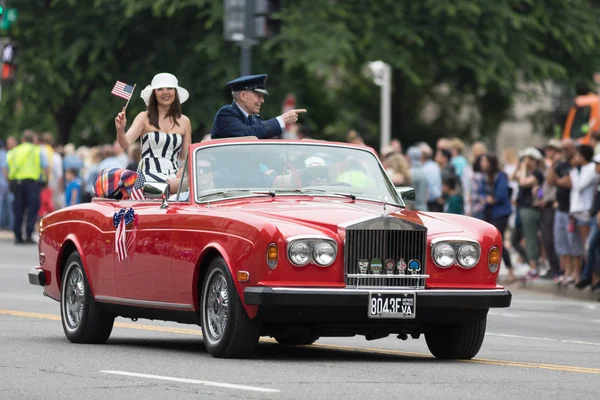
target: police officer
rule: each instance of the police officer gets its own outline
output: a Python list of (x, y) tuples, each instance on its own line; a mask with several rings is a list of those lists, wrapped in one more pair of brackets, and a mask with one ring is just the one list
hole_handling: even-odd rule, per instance
[[(22, 143), (11, 150), (7, 154), (8, 177), (12, 184), (11, 190), (14, 190), (14, 199), (13, 208), (14, 212), (13, 229), (16, 244), (25, 243), (35, 243), (32, 238), (40, 204), (40, 185), (39, 181), (44, 171), (48, 166), (47, 159), (39, 146), (34, 144), (34, 134), (30, 131), (25, 131), (22, 137)], [(27, 208), (26, 231), (26, 237), (23, 241), (22, 232), (22, 227), (24, 215)]]
[(225, 105), (218, 111), (213, 122), (211, 139), (232, 137), (255, 136), (260, 139), (271, 138), (280, 135), (287, 124), (297, 122), (299, 113), (305, 113), (306, 109), (299, 109), (291, 110), (277, 117), (264, 121), (258, 116), (261, 107), (264, 102), (264, 97), (269, 92), (265, 89), (266, 73), (261, 75), (243, 76), (227, 83), (227, 86), (231, 89), (234, 101), (231, 105)]

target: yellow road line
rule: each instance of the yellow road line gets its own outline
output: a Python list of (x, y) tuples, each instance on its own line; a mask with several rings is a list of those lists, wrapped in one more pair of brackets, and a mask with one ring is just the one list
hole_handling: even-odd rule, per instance
[[(558, 371), (595, 374), (600, 375), (600, 368), (592, 368), (573, 366), (568, 366), (553, 364), (535, 363), (501, 360), (481, 359), (476, 358), (469, 360), (457, 360), (462, 362), (503, 366), (540, 369)], [(342, 345), (322, 344), (316, 343), (310, 346), (316, 348), (357, 352), (375, 354), (394, 355), (415, 357), (433, 359), (432, 355), (424, 353), (410, 352), (388, 349), (355, 347)], [(191, 335), (202, 336), (200, 329), (192, 329), (156, 326), (133, 323), (115, 322), (114, 326), (121, 328), (184, 334)], [(0, 309), (0, 315), (6, 315), (60, 321), (61, 317), (59, 315)], [(266, 343), (276, 343), (274, 339), (261, 338), (261, 342)]]
[[(186, 334), (197, 335), (201, 335), (201, 331), (198, 329), (192, 329), (168, 327), (155, 326), (122, 322), (115, 322), (114, 326), (129, 329), (136, 329), (150, 331), (155, 331)], [(60, 321), (61, 319), (60, 315), (49, 314), (45, 314), (21, 311), (9, 310), (4, 310), (0, 309), (0, 314), (32, 318), (52, 320)]]
[(60, 321), (61, 317), (58, 315), (49, 314), (45, 314), (29, 312), (10, 310), (4, 310), (0, 309), (0, 314), (25, 317), (43, 319), (56, 320)]

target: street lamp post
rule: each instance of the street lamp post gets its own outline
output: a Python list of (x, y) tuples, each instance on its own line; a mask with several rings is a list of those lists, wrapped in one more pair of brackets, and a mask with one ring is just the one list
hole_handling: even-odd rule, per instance
[(373, 78), (375, 84), (381, 87), (380, 112), (380, 144), (381, 148), (389, 144), (391, 140), (391, 66), (383, 61), (375, 61), (369, 63), (368, 66), (372, 74)]

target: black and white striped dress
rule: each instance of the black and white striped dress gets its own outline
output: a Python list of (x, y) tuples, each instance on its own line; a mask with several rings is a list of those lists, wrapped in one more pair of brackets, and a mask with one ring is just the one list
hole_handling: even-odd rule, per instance
[(163, 132), (155, 131), (143, 135), (142, 139), (141, 158), (138, 171), (142, 171), (145, 177), (146, 181), (163, 182), (171, 178), (175, 178), (178, 168), (178, 157), (182, 149), (183, 137), (180, 133), (172, 133), (168, 134)]

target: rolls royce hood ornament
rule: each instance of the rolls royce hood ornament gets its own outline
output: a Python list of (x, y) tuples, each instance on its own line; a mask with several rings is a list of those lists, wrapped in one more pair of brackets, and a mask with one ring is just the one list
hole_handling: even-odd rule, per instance
[(381, 197), (381, 196), (379, 197), (382, 203), (383, 207), (382, 215), (383, 217), (387, 217), (389, 214), (387, 209), (387, 205), (388, 197)]

